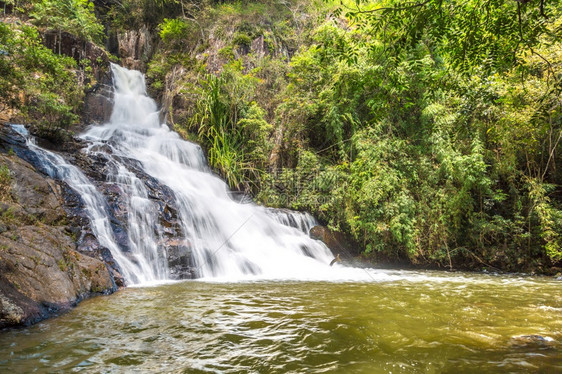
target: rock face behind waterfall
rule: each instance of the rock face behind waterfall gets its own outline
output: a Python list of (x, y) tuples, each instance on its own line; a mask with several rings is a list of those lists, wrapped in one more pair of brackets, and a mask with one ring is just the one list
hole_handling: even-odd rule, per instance
[(55, 312), (67, 309), (82, 299), (94, 294), (113, 292), (116, 288), (110, 269), (103, 261), (83, 254), (77, 251), (73, 229), (67, 213), (64, 208), (64, 185), (56, 182), (37, 171), (32, 165), (7, 151), (17, 149), (20, 153), (24, 151), (24, 145), (7, 135), (3, 128), (0, 147), (0, 165), (11, 175), (3, 180), (0, 196), (0, 328), (12, 325), (32, 323), (46, 317)]

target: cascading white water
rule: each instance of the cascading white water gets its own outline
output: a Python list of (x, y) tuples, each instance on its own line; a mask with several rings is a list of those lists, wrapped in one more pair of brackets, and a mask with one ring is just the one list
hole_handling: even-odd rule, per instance
[(29, 147), (41, 156), (46, 170), (53, 177), (64, 180), (82, 197), (94, 233), (101, 245), (108, 248), (119, 265), (128, 284), (139, 284), (170, 279), (164, 230), (159, 223), (158, 203), (151, 198), (144, 181), (137, 174), (157, 180), (160, 185), (172, 192), (182, 233), (175, 241), (182, 241), (178, 247), (191, 252), (195, 263), (195, 275), (207, 279), (230, 281), (246, 279), (363, 280), (373, 277), (358, 269), (332, 267), (328, 265), (334, 256), (324, 244), (309, 237), (308, 232), (316, 223), (313, 217), (306, 213), (268, 209), (252, 203), (244, 204), (234, 201), (226, 184), (209, 170), (200, 146), (183, 140), (164, 124), (160, 124), (156, 103), (146, 95), (144, 75), (112, 64), (115, 91), (113, 111), (109, 123), (101, 126), (94, 126), (80, 136), (90, 144), (84, 151), (93, 159), (103, 159), (106, 176), (106, 183), (119, 190), (121, 213), (126, 216), (126, 248), (116, 240), (114, 230), (111, 225), (108, 205), (104, 196), (77, 167), (70, 164), (61, 156), (41, 148), (29, 141)]
[(133, 261), (124, 255), (116, 243), (110, 223), (109, 217), (106, 210), (106, 203), (104, 197), (80, 170), (75, 166), (66, 162), (63, 157), (39, 147), (30, 139), (28, 139), (27, 146), (42, 158), (44, 171), (53, 178), (66, 181), (81, 197), (84, 202), (86, 213), (91, 222), (92, 230), (101, 245), (109, 249), (115, 259), (122, 269), (124, 278), (132, 283), (136, 283), (149, 281), (158, 279), (151, 272), (153, 267), (144, 256), (136, 256)]
[[(231, 198), (226, 184), (208, 170), (201, 148), (197, 145), (183, 140), (165, 125), (160, 123), (155, 102), (146, 95), (143, 74), (112, 65), (115, 89), (114, 108), (109, 123), (91, 128), (81, 137), (90, 142), (89, 153), (103, 152), (117, 164), (119, 158), (133, 159), (142, 162), (143, 171), (170, 188), (174, 192), (188, 246), (193, 252), (198, 274), (205, 278), (239, 279), (249, 276), (264, 278), (314, 278), (314, 273), (334, 271), (326, 265), (332, 260), (332, 253), (320, 242), (309, 238), (307, 234), (314, 222), (311, 216), (295, 212), (274, 212), (254, 204), (240, 204)], [(151, 278), (163, 279), (167, 277), (164, 261), (158, 261), (157, 245), (158, 239), (151, 236), (156, 219), (149, 205), (143, 185), (123, 166), (115, 167), (117, 174), (110, 177), (130, 191), (129, 208), (129, 237), (134, 246), (133, 250), (143, 254), (153, 266)], [(111, 151), (107, 152), (107, 145), (111, 146)]]
[(303, 232), (303, 233), (308, 234), (312, 228), (318, 224), (316, 220), (309, 213), (285, 210), (270, 210), (269, 213), (280, 223), (284, 225), (296, 228)]

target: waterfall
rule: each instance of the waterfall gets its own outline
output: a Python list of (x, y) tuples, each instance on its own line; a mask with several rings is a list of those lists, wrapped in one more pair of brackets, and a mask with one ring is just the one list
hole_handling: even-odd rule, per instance
[(114, 108), (109, 122), (100, 126), (93, 126), (80, 136), (89, 145), (83, 151), (91, 158), (101, 156), (106, 162), (106, 182), (118, 187), (125, 198), (121, 202), (126, 208), (128, 247), (126, 251), (117, 244), (109, 220), (104, 197), (80, 170), (54, 153), (33, 146), (51, 165), (53, 176), (65, 180), (84, 199), (95, 234), (102, 245), (110, 249), (129, 284), (169, 279), (170, 274), (165, 247), (160, 244), (165, 240), (163, 230), (158, 223), (158, 208), (138, 174), (142, 172), (173, 192), (182, 234), (180, 248), (191, 253), (195, 275), (199, 277), (228, 280), (248, 279), (304, 279), (329, 278), (334, 270), (327, 265), (333, 257), (330, 251), (324, 244), (309, 237), (308, 232), (316, 223), (309, 214), (264, 208), (253, 203), (243, 204), (234, 200), (225, 182), (210, 171), (200, 146), (182, 139), (165, 124), (160, 123), (156, 104), (146, 93), (144, 75), (112, 64), (114, 83)]

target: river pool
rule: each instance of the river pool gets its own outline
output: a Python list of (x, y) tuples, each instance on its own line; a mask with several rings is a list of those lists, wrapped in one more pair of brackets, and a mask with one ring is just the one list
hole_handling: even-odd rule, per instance
[(0, 333), (0, 372), (116, 372), (243, 373), (435, 373), (562, 372), (562, 281), (553, 278), (459, 273), (369, 270), (369, 281), (262, 281), (222, 282), (188, 281), (149, 287), (126, 288), (113, 295), (86, 300), (70, 312), (27, 328), (8, 330)]

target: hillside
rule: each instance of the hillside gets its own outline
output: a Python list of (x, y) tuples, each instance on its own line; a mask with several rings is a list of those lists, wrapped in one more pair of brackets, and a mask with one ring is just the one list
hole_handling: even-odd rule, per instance
[[(210, 165), (235, 189), (252, 196), (263, 205), (309, 211), (331, 229), (347, 235), (357, 242), (363, 257), (374, 262), (459, 269), (518, 271), (554, 274), (560, 271), (562, 256), (562, 198), (559, 143), (562, 137), (561, 85), (562, 43), (561, 7), (558, 3), (494, 0), (486, 3), (432, 0), (413, 4), (396, 1), (315, 1), (293, 0), (239, 1), (183, 0), (143, 1), (44, 0), (39, 2), (6, 1), (0, 31), (0, 80), (2, 121), (28, 123), (33, 133), (50, 141), (54, 149), (71, 141), (71, 131), (79, 131), (91, 121), (103, 122), (103, 116), (91, 108), (107, 108), (101, 93), (109, 79), (107, 68), (110, 60), (145, 72), (150, 94), (160, 102), (163, 116), (183, 138), (198, 142), (205, 149)], [(75, 9), (67, 14), (59, 9)]]

